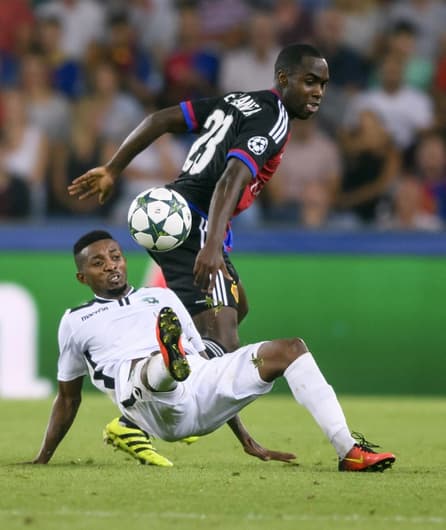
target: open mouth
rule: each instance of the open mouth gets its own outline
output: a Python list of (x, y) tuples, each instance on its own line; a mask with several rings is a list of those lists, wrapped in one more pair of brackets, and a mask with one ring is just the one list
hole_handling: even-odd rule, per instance
[(306, 109), (311, 112), (313, 113), (317, 111), (319, 108), (319, 103), (307, 103), (306, 105)]
[(121, 275), (118, 273), (114, 273), (110, 275), (109, 274), (108, 281), (112, 283), (116, 283), (120, 281)]

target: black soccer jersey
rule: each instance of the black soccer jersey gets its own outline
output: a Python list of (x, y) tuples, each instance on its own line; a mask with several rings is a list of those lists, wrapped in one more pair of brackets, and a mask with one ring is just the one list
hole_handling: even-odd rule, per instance
[(277, 92), (273, 90), (230, 93), (222, 97), (191, 101), (180, 103), (189, 131), (198, 132), (199, 136), (190, 149), (179, 177), (171, 186), (182, 194), (197, 209), (207, 215), (212, 195), (216, 185), (224, 170), (228, 159), (232, 157), (238, 158), (246, 164), (252, 173), (252, 180), (241, 194), (234, 215), (249, 207), (278, 167), (284, 148), (289, 136), (289, 120), (287, 112)]

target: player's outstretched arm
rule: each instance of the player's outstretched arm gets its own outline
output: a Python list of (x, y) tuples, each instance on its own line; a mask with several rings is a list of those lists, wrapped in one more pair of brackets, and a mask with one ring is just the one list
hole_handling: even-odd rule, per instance
[(47, 464), (51, 458), (59, 444), (67, 433), (75, 418), (81, 402), (81, 393), (83, 376), (68, 382), (59, 382), (57, 395), (53, 404), (48, 425), (41, 448), (38, 454), (32, 462), (35, 464)]
[(181, 133), (187, 131), (186, 122), (180, 105), (157, 111), (145, 118), (129, 135), (123, 142), (110, 160), (103, 166), (89, 170), (84, 174), (74, 179), (68, 187), (69, 194), (82, 200), (92, 196), (97, 196), (101, 205), (109, 198), (114, 187), (115, 180), (119, 177), (122, 172), (133, 159), (137, 155), (146, 148), (154, 141), (165, 133)]
[(250, 455), (258, 458), (264, 461), (274, 460), (288, 463), (292, 463), (296, 459), (296, 455), (292, 453), (287, 453), (268, 449), (263, 447), (254, 440), (243, 425), (238, 415), (235, 417), (228, 421), (227, 423), (242, 445), (245, 452)]
[(83, 200), (93, 196), (97, 195), (99, 204), (104, 204), (111, 194), (113, 190), (115, 181), (117, 177), (110, 172), (106, 166), (100, 166), (87, 171), (86, 173), (75, 179), (72, 182), (68, 187), (68, 193), (73, 196), (77, 196), (79, 200)]
[(230, 158), (223, 174), (218, 181), (212, 196), (209, 211), (206, 241), (204, 247), (198, 252), (195, 262), (193, 271), (195, 284), (204, 291), (211, 292), (215, 286), (218, 271), (222, 270), (225, 275), (230, 276), (223, 261), (222, 248), (228, 223), (232, 216), (245, 186), (251, 181), (252, 175), (246, 164), (236, 158)]

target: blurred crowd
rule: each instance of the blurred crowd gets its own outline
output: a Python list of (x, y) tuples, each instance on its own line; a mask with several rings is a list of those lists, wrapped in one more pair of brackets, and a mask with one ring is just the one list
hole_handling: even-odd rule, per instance
[(328, 61), (331, 77), (324, 101), (316, 119), (293, 122), (291, 137), (278, 172), (265, 189), (256, 206), (243, 214), (236, 222), (247, 227), (282, 225), (312, 228), (407, 230), (443, 230), (446, 226), (446, 1), (432, 0), (10, 0), (0, 3), (0, 220), (57, 220), (90, 216), (122, 224), (130, 201), (141, 190), (173, 180), (179, 172), (193, 137), (165, 135), (129, 165), (112, 200), (100, 208), (95, 200), (79, 201), (68, 196), (66, 184), (88, 169), (104, 162), (145, 114), (188, 98), (208, 97), (234, 90), (255, 90), (272, 88), (274, 61), (281, 47), (292, 42), (314, 43)]

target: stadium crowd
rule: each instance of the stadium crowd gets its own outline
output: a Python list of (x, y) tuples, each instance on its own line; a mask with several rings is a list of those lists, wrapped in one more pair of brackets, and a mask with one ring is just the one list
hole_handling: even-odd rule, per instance
[(67, 195), (66, 185), (89, 168), (105, 162), (131, 129), (150, 111), (188, 99), (211, 96), (231, 91), (264, 89), (272, 86), (275, 57), (282, 46), (296, 41), (314, 44), (328, 60), (331, 79), (317, 117), (307, 122), (296, 121), (279, 171), (266, 187), (257, 204), (237, 220), (240, 227), (285, 224), (296, 227), (353, 229), (357, 228), (443, 230), (446, 222), (446, 2), (435, 0), (12, 0), (0, 3), (0, 220), (49, 220), (89, 217), (99, 217), (122, 224), (131, 198), (144, 189), (170, 181), (178, 174), (192, 137), (165, 136), (131, 162), (113, 199), (100, 208), (95, 200), (80, 201)]

